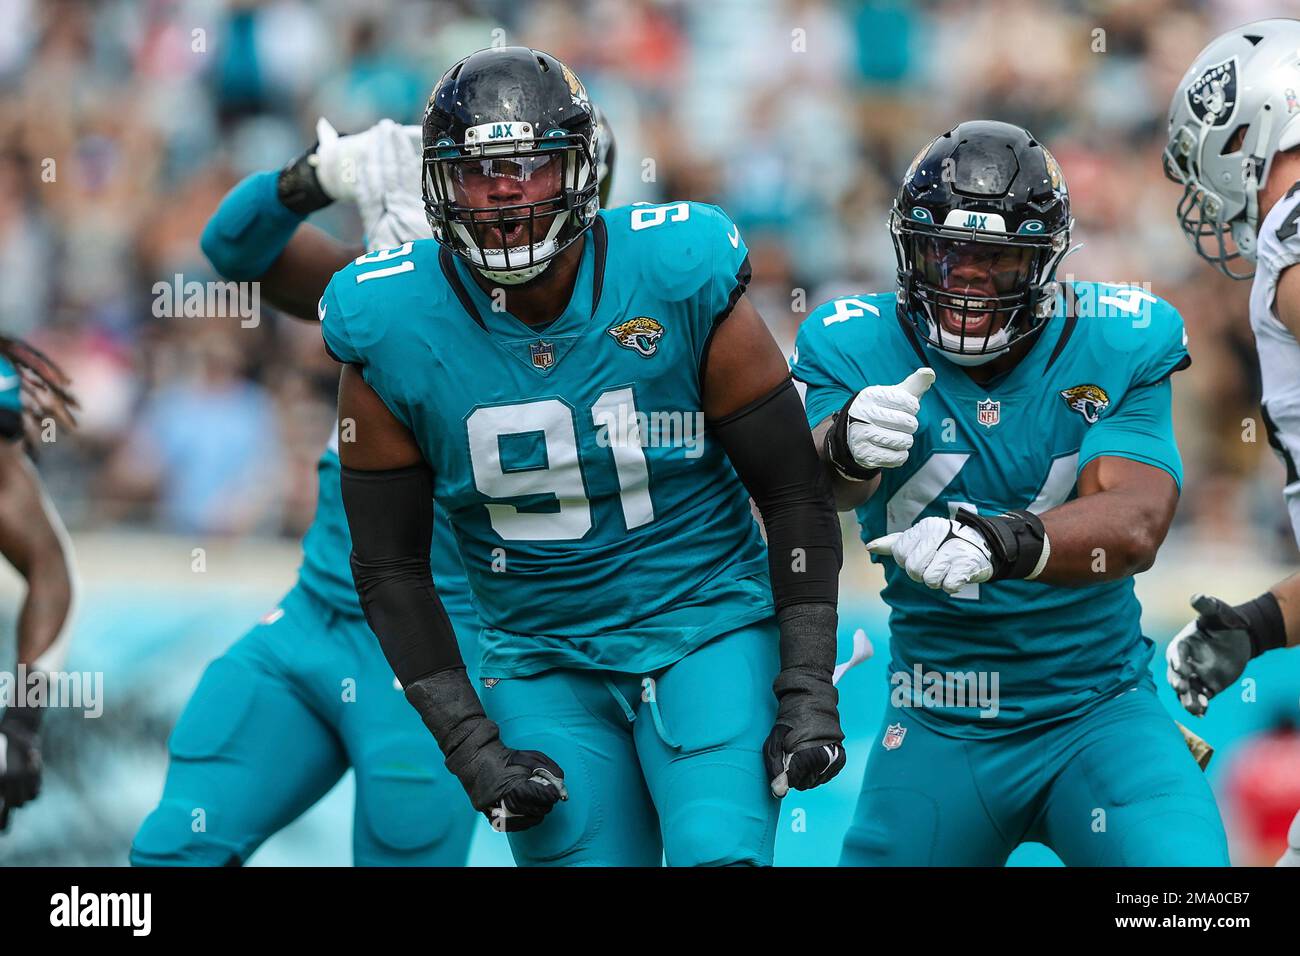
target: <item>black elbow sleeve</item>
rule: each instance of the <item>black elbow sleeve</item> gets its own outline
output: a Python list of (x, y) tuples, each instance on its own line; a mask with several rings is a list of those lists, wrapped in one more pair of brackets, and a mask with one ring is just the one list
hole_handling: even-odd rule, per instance
[(404, 687), (429, 674), (464, 666), (450, 620), (436, 593), (429, 564), (434, 515), (432, 471), (423, 465), (386, 471), (362, 471), (342, 468), (342, 495), (352, 539), (351, 569), (363, 612), (396, 676)]
[(771, 581), (776, 610), (803, 603), (836, 603), (842, 555), (841, 531), (830, 485), (806, 421), (803, 405), (790, 378), (780, 386), (750, 405), (710, 425), (762, 515), (768, 541)]

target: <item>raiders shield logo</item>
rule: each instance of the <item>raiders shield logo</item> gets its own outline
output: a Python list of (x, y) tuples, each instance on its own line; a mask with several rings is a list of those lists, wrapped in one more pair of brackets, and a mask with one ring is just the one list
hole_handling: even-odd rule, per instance
[(991, 428), (1000, 422), (1000, 401), (996, 400), (986, 399), (977, 402), (977, 418), (980, 425)]
[(530, 343), (529, 348), (530, 358), (533, 365), (540, 370), (547, 370), (554, 366), (555, 360), (555, 351), (553, 343), (540, 342)]
[(1085, 384), (1065, 389), (1059, 393), (1069, 408), (1081, 415), (1088, 424), (1094, 424), (1109, 404), (1109, 396), (1099, 385)]
[(660, 340), (664, 333), (664, 327), (656, 320), (646, 316), (639, 316), (626, 321), (607, 330), (619, 345), (637, 352), (644, 357), (652, 356), (656, 351)]
[(1186, 94), (1191, 111), (1201, 123), (1213, 127), (1220, 127), (1228, 124), (1235, 111), (1238, 91), (1238, 79), (1237, 58), (1233, 57), (1206, 69), (1188, 88)]
[(903, 742), (907, 729), (898, 723), (888, 725), (886, 732), (882, 740), (882, 746), (888, 750), (894, 750), (899, 748)]

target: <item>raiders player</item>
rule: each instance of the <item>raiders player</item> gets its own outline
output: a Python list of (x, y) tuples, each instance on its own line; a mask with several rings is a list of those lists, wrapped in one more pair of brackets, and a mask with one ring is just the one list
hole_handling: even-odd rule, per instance
[[(1170, 108), (1164, 162), (1167, 175), (1185, 188), (1178, 207), (1179, 224), (1198, 253), (1232, 279), (1253, 278), (1249, 318), (1257, 342), (1263, 386), (1263, 419), (1269, 441), (1286, 465), (1285, 495), (1295, 533), (1300, 543), (1300, 482), (1296, 462), (1300, 449), (1300, 271), (1300, 260), (1300, 19), (1270, 19), (1251, 23), (1222, 34), (1200, 53), (1176, 89)], [(1255, 599), (1234, 607), (1214, 597), (1196, 595), (1191, 601), (1199, 616), (1177, 635), (1167, 648), (1168, 678), (1189, 713), (1204, 714), (1210, 699), (1239, 678), (1249, 660), (1268, 650), (1300, 643), (1300, 575), (1295, 575)], [(1300, 818), (1298, 814), (1290, 832), (1290, 849), (1278, 865), (1300, 865)]]

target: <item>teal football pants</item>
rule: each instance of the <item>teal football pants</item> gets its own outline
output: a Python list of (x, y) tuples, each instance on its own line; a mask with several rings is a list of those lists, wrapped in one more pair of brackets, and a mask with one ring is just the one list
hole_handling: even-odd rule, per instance
[(999, 866), (1021, 842), (1044, 842), (1069, 866), (1221, 866), (1229, 864), (1225, 834), (1214, 797), (1174, 721), (1159, 701), (1149, 677), (1135, 687), (1104, 701), (1078, 717), (986, 740), (943, 736), (913, 718), (909, 709), (888, 707), (879, 736), (873, 742), (854, 820), (843, 845), (841, 866)]
[(646, 675), (557, 669), (522, 678), (504, 678), (481, 687), (479, 695), (509, 748), (541, 750), (561, 765), (570, 799), (557, 805), (539, 826), (508, 836), (518, 865), (658, 866), (664, 860), (671, 866), (771, 865), (779, 804), (771, 794), (761, 750), (775, 718), (776, 704), (771, 685), (779, 669), (779, 635), (773, 619), (724, 634), (661, 671)]
[(241, 865), (266, 839), (301, 815), (335, 785), (350, 766), (355, 769), (356, 795), (352, 854), (356, 865), (463, 866), (477, 818), (459, 782), (446, 770), (437, 744), (397, 686), (377, 641), (363, 619), (336, 613), (299, 587), (287, 593), (280, 606), (208, 667), (169, 738), (170, 761), (162, 799), (137, 832), (130, 854), (132, 865)]

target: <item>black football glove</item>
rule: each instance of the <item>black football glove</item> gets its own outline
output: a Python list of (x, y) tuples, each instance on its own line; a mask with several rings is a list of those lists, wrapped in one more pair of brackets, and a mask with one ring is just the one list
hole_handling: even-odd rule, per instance
[(406, 697), (419, 712), (444, 753), (446, 766), (461, 782), (475, 809), (485, 814), (496, 831), (519, 832), (540, 824), (556, 803), (569, 799), (561, 768), (542, 752), (507, 748), (500, 739), (497, 725), (486, 716), (463, 668), (443, 671), (417, 681), (405, 688)]
[(1203, 716), (1212, 698), (1239, 678), (1250, 660), (1267, 650), (1285, 645), (1285, 632), (1280, 609), (1273, 595), (1267, 592), (1259, 598), (1243, 605), (1231, 606), (1217, 598), (1198, 594), (1190, 602), (1199, 615), (1172, 639), (1166, 650), (1167, 680), (1177, 693), (1182, 704), (1192, 715)]
[(42, 762), (39, 744), (39, 725), (41, 713), (39, 709), (10, 707), (0, 721), (0, 832), (7, 828), (11, 811), (36, 798), (41, 787)]
[(808, 790), (827, 782), (843, 769), (846, 759), (837, 708), (838, 692), (832, 682), (835, 662), (837, 614), (833, 606), (821, 604), (801, 604), (786, 608), (778, 615), (781, 631), (781, 671), (773, 685), (779, 703), (775, 724), (764, 745), (764, 756), (773, 795), (782, 799), (791, 789)]

